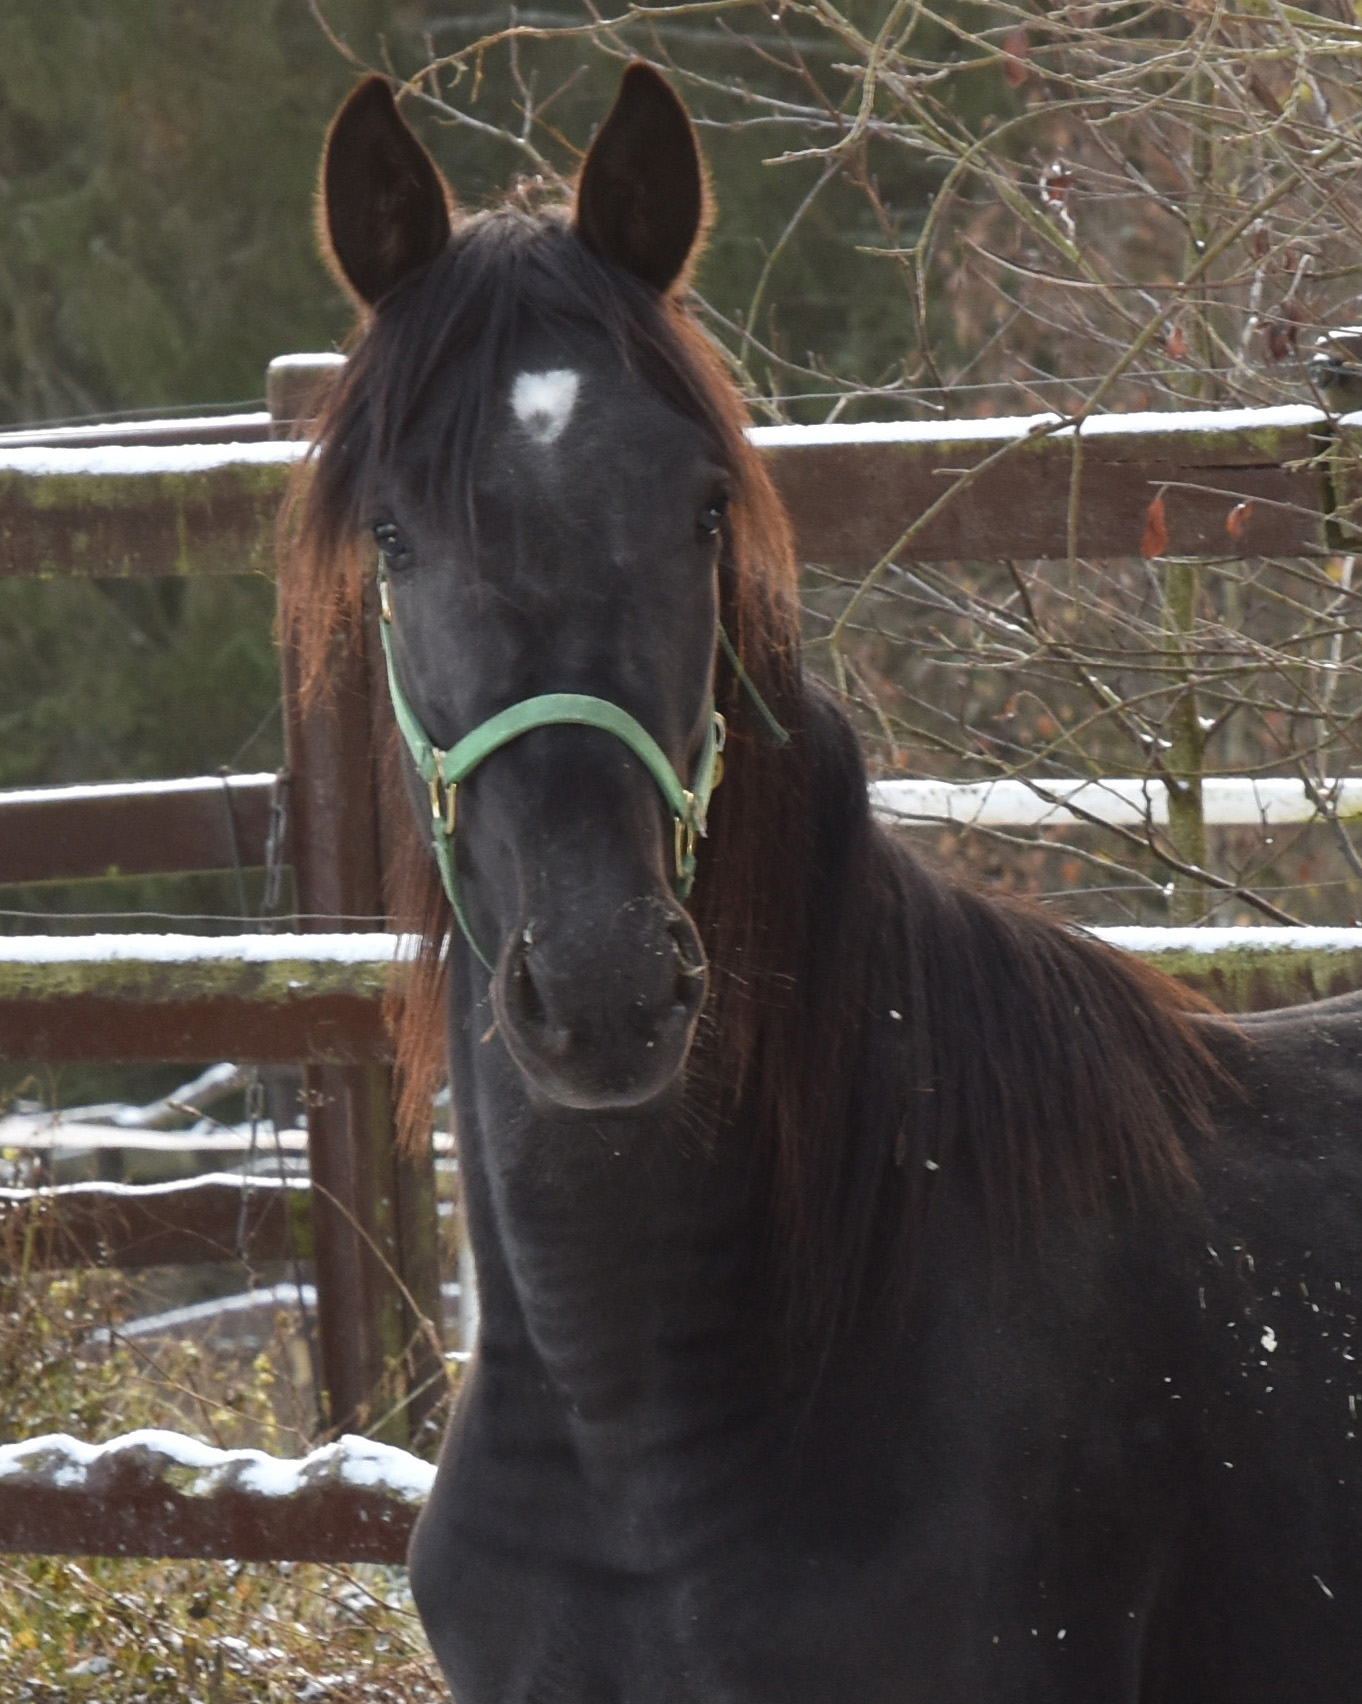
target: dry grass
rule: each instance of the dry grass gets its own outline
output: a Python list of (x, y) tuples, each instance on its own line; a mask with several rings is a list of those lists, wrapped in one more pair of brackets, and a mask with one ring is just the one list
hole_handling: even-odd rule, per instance
[[(275, 1704), (346, 1704), (381, 1699), (386, 1704), (425, 1704), (448, 1696), (427, 1651), (401, 1568), (10, 1556), (0, 1559), (0, 1696), (17, 1704)], [(118, 1324), (129, 1299), (117, 1274), (71, 1273), (0, 1279), (0, 1443), (60, 1430), (97, 1442), (137, 1427), (160, 1426), (191, 1433), (219, 1447), (260, 1447), (282, 1455), (303, 1454), (308, 1443), (280, 1417), (298, 1411), (300, 1393), (289, 1387), (288, 1321), (282, 1321), (274, 1343), (255, 1357), (216, 1353), (210, 1345), (160, 1342), (154, 1355), (118, 1336)]]

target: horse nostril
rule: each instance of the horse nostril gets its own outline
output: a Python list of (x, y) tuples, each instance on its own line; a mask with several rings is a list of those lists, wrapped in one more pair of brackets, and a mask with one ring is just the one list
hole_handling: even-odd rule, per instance
[(510, 988), (520, 1022), (528, 1028), (543, 1029), (547, 1026), (547, 1011), (529, 964), (530, 932), (527, 928), (514, 954), (511, 967)]
[(703, 1006), (708, 991), (708, 971), (700, 939), (688, 915), (660, 915), (661, 907), (651, 907), (646, 929), (579, 940), (573, 936), (541, 939), (528, 926), (510, 940), (493, 998), (504, 1036), (515, 1034), (540, 1057), (560, 1059), (577, 1052), (590, 1053), (633, 1044), (625, 1038), (643, 1038), (648, 1049), (688, 1032)]
[(707, 986), (707, 967), (701, 946), (693, 926), (687, 917), (678, 917), (668, 924), (668, 931), (672, 938), (677, 968), (675, 991), (675, 1001), (688, 1012), (695, 1012), (703, 1002)]

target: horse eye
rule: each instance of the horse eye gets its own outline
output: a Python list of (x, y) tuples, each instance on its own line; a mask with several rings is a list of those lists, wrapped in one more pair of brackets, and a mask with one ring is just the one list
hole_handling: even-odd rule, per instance
[(729, 507), (729, 498), (726, 492), (720, 491), (715, 493), (701, 510), (697, 519), (698, 529), (703, 536), (712, 538), (718, 535)]
[(373, 527), (373, 535), (387, 566), (395, 569), (404, 566), (410, 557), (410, 551), (400, 530), (396, 524), (391, 522), (380, 522)]

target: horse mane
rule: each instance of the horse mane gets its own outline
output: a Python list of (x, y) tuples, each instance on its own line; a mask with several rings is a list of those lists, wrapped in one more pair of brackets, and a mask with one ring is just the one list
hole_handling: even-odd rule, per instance
[(768, 800), (767, 882), (778, 869), (788, 889), (770, 902), (788, 920), (780, 943), (785, 965), (766, 974), (800, 990), (756, 1036), (753, 1074), (762, 1122), (776, 1142), (783, 1293), (825, 1342), (873, 1283), (896, 1308), (907, 1305), (926, 1226), (943, 1188), (981, 1204), (991, 1248), (1015, 1256), (1038, 1247), (1047, 1224), (1064, 1214), (1096, 1219), (1195, 1190), (1189, 1143), (1213, 1133), (1213, 1105), (1227, 1084), (1199, 1016), (1216, 1008), (1154, 968), (1066, 925), (1033, 903), (988, 893), (927, 866), (872, 819), (859, 740), (831, 695), (812, 681), (806, 687), (796, 785)]
[[(734, 485), (720, 566), (720, 615), (755, 688), (793, 739), (778, 749), (734, 672), (720, 659), (715, 694), (730, 727), (724, 783), (715, 795), (691, 907), (711, 965), (711, 994), (689, 1070), (708, 1074), (728, 1114), (754, 1122), (772, 1157), (773, 1225), (796, 1305), (811, 1326), (837, 1315), (884, 1264), (877, 1242), (887, 1198), (899, 1202), (889, 1280), (901, 1288), (939, 1185), (963, 1176), (977, 1188), (996, 1237), (1020, 1239), (1058, 1202), (1088, 1213), (1189, 1187), (1188, 1137), (1208, 1130), (1219, 1075), (1193, 1015), (1207, 1004), (1164, 976), (1023, 904), (982, 894), (927, 869), (872, 820), (857, 739), (839, 707), (800, 667), (796, 560), (788, 522), (766, 471), (745, 437), (746, 411), (722, 358), (676, 295), (661, 296), (590, 254), (562, 215), (510, 206), (457, 219), (448, 249), (369, 314), (286, 506), (280, 623), (312, 690), (343, 627), (360, 616), (369, 553), (367, 500), (377, 466), (409, 433), (437, 377), (455, 357), (463, 363), (441, 442), (423, 474), (432, 487), (467, 464), (484, 408), (521, 324), (583, 322), (607, 330), (623, 358), (719, 444)], [(420, 956), (389, 1006), (401, 1083), (400, 1120), (409, 1134), (428, 1123), (431, 1090), (444, 1068), (444, 1022), (451, 913), (392, 761), (382, 766), (390, 787), (387, 901), (392, 925), (420, 936)]]

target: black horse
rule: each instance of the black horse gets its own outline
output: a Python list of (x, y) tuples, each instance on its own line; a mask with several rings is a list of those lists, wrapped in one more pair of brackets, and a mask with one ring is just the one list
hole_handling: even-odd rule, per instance
[(1350, 1000), (1233, 1025), (1160, 976), (1060, 923), (928, 873), (870, 819), (858, 746), (839, 708), (801, 672), (791, 540), (723, 367), (685, 310), (685, 280), (707, 224), (707, 190), (688, 117), (665, 82), (636, 64), (587, 156), (572, 209), (538, 208), (527, 191), (488, 212), (463, 215), (379, 79), (363, 82), (334, 122), (323, 177), (329, 255), (360, 307), (362, 329), (297, 499), (300, 543), (285, 586), (285, 622), (314, 664), (358, 605), (377, 540), (396, 710), (435, 810), (428, 839), (399, 885), (427, 940), (401, 1042), (411, 1100), (426, 1092), (448, 982), (448, 1044), (482, 1309), (482, 1336), (411, 1551), (411, 1581), (430, 1640), (460, 1704), (1352, 1704), (1362, 1697), (1362, 1350), (1354, 1300), (1362, 1269), (1362, 1013)]

